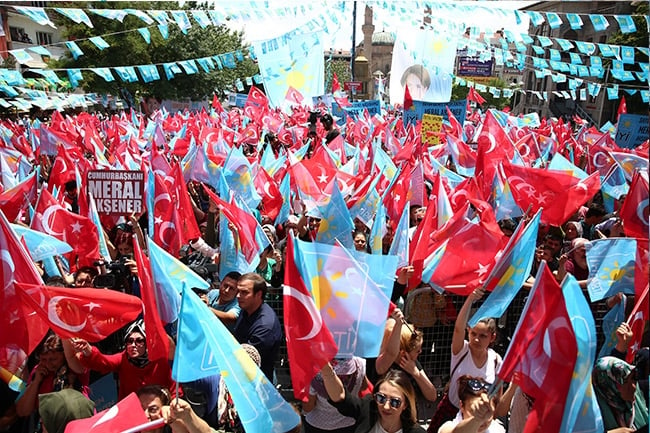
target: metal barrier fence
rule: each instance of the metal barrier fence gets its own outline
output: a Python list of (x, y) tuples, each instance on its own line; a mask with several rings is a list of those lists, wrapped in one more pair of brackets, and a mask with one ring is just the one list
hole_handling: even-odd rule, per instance
[[(424, 333), (422, 352), (418, 358), (428, 376), (437, 389), (442, 390), (449, 379), (451, 354), (451, 343), (456, 315), (465, 301), (465, 297), (451, 294), (439, 294), (427, 289), (418, 289), (409, 293), (403, 309), (407, 320)], [(528, 291), (523, 288), (513, 301), (506, 313), (498, 322), (499, 329), (497, 340), (493, 346), (494, 350), (504, 356), (528, 296)], [(282, 344), (279, 359), (276, 364), (277, 388), (288, 402), (294, 400), (290, 376), (286, 344)], [(608, 312), (604, 300), (590, 304), (595, 321), (598, 340), (598, 351), (604, 342), (604, 336), (601, 329), (602, 318)], [(276, 311), (280, 320), (283, 320), (282, 296), (276, 288), (267, 298), (266, 302)], [(435, 409), (437, 402), (419, 402), (419, 412), (429, 418)], [(476, 302), (474, 309), (480, 306), (482, 302)]]

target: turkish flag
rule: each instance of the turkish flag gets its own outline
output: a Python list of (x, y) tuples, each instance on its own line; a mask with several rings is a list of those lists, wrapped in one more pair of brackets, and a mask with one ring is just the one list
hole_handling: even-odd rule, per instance
[(488, 111), (485, 116), (483, 124), (477, 140), (477, 156), (475, 168), (475, 178), (482, 192), (482, 197), (488, 197), (491, 192), (492, 186), (492, 182), (496, 174), (496, 168), (500, 162), (510, 161), (514, 155), (515, 149), (512, 142), (502, 126), (492, 113), (492, 111)]
[(154, 172), (155, 183), (154, 188), (154, 229), (153, 238), (154, 242), (172, 255), (177, 257), (181, 246), (179, 230), (176, 226), (177, 219), (175, 207), (172, 196), (162, 176)]
[(248, 106), (253, 106), (259, 108), (263, 107), (268, 108), (269, 104), (267, 96), (258, 88), (254, 86), (251, 86), (247, 99), (244, 106), (244, 110)]
[(48, 183), (48, 189), (52, 192), (54, 185), (61, 190), (67, 182), (75, 180), (75, 173), (74, 168), (77, 162), (85, 158), (75, 149), (67, 149), (63, 146), (58, 146), (58, 153), (51, 168)]
[(433, 252), (447, 242), (445, 251), (431, 278), (431, 282), (438, 286), (458, 294), (467, 295), (475, 288), (483, 284), (494, 264), (494, 258), (498, 252), (504, 249), (508, 239), (502, 232), (497, 224), (491, 207), (484, 202), (473, 200), (472, 203), (478, 211), (479, 221), (469, 220), (463, 211), (456, 214), (441, 229), (432, 234), (427, 251)]
[(332, 82), (332, 86), (331, 90), (333, 94), (340, 91), (341, 89), (340, 83), (336, 74), (336, 73), (333, 72)]
[(645, 289), (641, 291), (635, 290), (635, 305), (627, 321), (633, 333), (633, 337), (630, 341), (626, 357), (626, 361), (631, 364), (633, 364), (635, 355), (637, 353), (641, 346), (643, 334), (648, 317), (648, 310), (650, 306), (648, 295), (649, 287), (647, 283)]
[(85, 267), (90, 266), (101, 257), (99, 250), (99, 240), (97, 228), (90, 219), (84, 216), (78, 215), (63, 208), (46, 189), (42, 189), (35, 210), (35, 214), (31, 224), (31, 228), (50, 235), (71, 245), (74, 250), (69, 254), (71, 266)]
[(403, 165), (401, 171), (397, 174), (394, 182), (389, 186), (389, 190), (384, 193), (383, 200), (383, 204), (386, 208), (386, 212), (390, 219), (395, 222), (399, 221), (401, 215), (405, 206), (412, 199), (411, 182), (412, 172), (411, 165), (407, 163)]
[(221, 104), (217, 95), (215, 94), (213, 95), (213, 99), (211, 105), (211, 106), (217, 113), (221, 113), (225, 111), (224, 110)]
[(620, 216), (623, 222), (624, 231), (627, 236), (648, 239), (649, 235), (649, 187), (648, 178), (637, 171), (634, 176), (627, 195), (620, 210)]
[[(142, 425), (147, 424), (149, 420), (144, 411), (138, 397), (135, 393), (131, 393), (126, 397), (110, 408), (100, 412), (91, 417), (77, 420), (70, 421), (65, 428), (65, 433), (110, 433), (126, 431)], [(161, 422), (164, 422), (161, 417)]]
[(469, 101), (473, 101), (480, 105), (484, 104), (487, 101), (472, 87), (470, 87), (468, 92), (467, 99)]
[[(154, 289), (154, 282), (151, 273), (151, 267), (149, 258), (143, 253), (138, 241), (134, 236), (133, 241), (134, 258), (137, 264), (142, 302), (144, 309), (144, 321), (146, 330), (146, 334), (148, 357), (151, 361), (162, 359), (167, 360), (169, 357), (169, 346), (168, 337), (164, 329), (163, 324), (159, 316), (159, 310), (156, 304), (156, 297)], [(164, 303), (164, 300), (159, 301)]]
[(291, 232), (287, 239), (285, 274), (283, 294), (284, 323), (288, 354), (291, 367), (290, 372), (295, 398), (306, 401), (309, 395), (310, 382), (328, 361), (333, 359), (338, 350), (331, 333), (323, 321), (320, 312), (307, 288), (298, 266), (301, 266), (300, 251), (295, 248), (294, 236)]
[(617, 110), (617, 119), (619, 118), (621, 114), (626, 114), (627, 112), (627, 106), (625, 97), (624, 94), (621, 98), (621, 100)]
[(525, 393), (533, 397), (535, 401), (527, 421), (524, 433), (541, 432), (555, 432), (559, 431), (577, 356), (577, 346), (576, 339), (561, 288), (543, 261), (532, 289), (498, 374), (503, 381), (517, 383)]
[(596, 172), (598, 172), (600, 176), (605, 177), (609, 174), (613, 165), (616, 164), (615, 160), (609, 153), (610, 150), (598, 144), (593, 144), (591, 145), (587, 145), (587, 152), (588, 156), (587, 163), (587, 169), (590, 174)]
[(407, 85), (405, 85), (405, 89), (403, 101), (403, 110), (406, 111), (410, 111), (413, 106), (413, 100)]
[(119, 329), (134, 321), (142, 311), (142, 303), (139, 298), (113, 290), (89, 288), (64, 288), (22, 283), (16, 283), (20, 297), (30, 308), (34, 310), (45, 323), (60, 336), (64, 338), (78, 337), (93, 342), (100, 341)]
[(198, 239), (201, 235), (194, 213), (186, 183), (185, 183), (182, 170), (179, 162), (174, 162), (172, 169), (172, 176), (174, 180), (174, 187), (175, 193), (172, 195), (174, 199), (176, 214), (176, 225), (179, 229), (183, 244), (188, 244), (190, 241)]
[(303, 95), (296, 89), (294, 87), (290, 86), (288, 88), (285, 96), (285, 100), (292, 102), (296, 104), (301, 105), (304, 99)]
[(3, 283), (0, 293), (0, 338), (0, 365), (15, 374), (27, 357), (38, 345), (48, 331), (47, 325), (35, 314), (22, 304), (15, 287), (15, 282), (35, 284), (42, 284), (42, 280), (38, 273), (32, 260), (15, 233), (11, 228), (4, 214), (0, 211), (0, 273)]
[(531, 207), (532, 212), (536, 213), (539, 209), (543, 209), (541, 221), (550, 225), (560, 226), (584, 204), (596, 194), (600, 188), (599, 174), (595, 173), (582, 180), (563, 171), (521, 167), (504, 162), (503, 169), (510, 186), (514, 200), (521, 209), (527, 209)]
[(4, 213), (9, 221), (14, 222), (19, 215), (21, 211), (31, 203), (35, 201), (37, 196), (36, 191), (37, 179), (35, 174), (29, 175), (29, 177), (12, 188), (4, 191), (0, 194), (0, 208)]
[(258, 224), (254, 216), (238, 207), (232, 200), (228, 203), (223, 200), (213, 192), (204, 186), (205, 190), (231, 224), (236, 228), (238, 244), (240, 245), (242, 252), (248, 263), (251, 263), (254, 258), (260, 251), (255, 235)]
[(258, 171), (254, 178), (254, 185), (256, 190), (262, 199), (263, 207), (263, 214), (267, 215), (272, 221), (274, 221), (282, 207), (284, 201), (277, 182), (272, 178), (264, 168), (260, 166)]

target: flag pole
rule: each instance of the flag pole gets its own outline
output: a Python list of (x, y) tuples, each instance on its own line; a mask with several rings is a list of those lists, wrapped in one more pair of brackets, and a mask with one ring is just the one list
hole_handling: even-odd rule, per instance
[(636, 315), (641, 305), (644, 300), (648, 295), (650, 285), (646, 285), (645, 289), (644, 290), (638, 300), (635, 301), (635, 304), (632, 311), (628, 317), (626, 321), (626, 324), (630, 325), (630, 322), (633, 321), (634, 316)]
[(135, 433), (148, 430), (159, 427), (165, 424), (165, 420), (162, 418), (152, 421), (148, 421), (148, 422), (122, 431), (121, 433)]

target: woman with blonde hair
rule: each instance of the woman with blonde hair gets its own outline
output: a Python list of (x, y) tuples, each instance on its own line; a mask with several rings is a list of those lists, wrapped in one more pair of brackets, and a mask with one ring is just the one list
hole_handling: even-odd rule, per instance
[(336, 374), (329, 362), (321, 369), (321, 374), (330, 402), (338, 411), (342, 415), (356, 419), (354, 433), (423, 433), (425, 430), (417, 424), (415, 394), (408, 375), (404, 371), (398, 370), (391, 370), (378, 380), (374, 387), (374, 394), (360, 398), (356, 395), (348, 393), (340, 379)]

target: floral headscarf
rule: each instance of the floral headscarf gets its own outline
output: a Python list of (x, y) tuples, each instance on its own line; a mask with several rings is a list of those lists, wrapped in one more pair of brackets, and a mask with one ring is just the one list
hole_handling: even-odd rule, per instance
[(626, 401), (622, 399), (620, 391), (618, 387), (624, 384), (629, 375), (635, 370), (633, 366), (618, 358), (614, 357), (603, 357), (597, 360), (593, 370), (593, 383), (596, 394), (600, 400), (607, 403), (611, 410), (619, 426), (630, 426), (634, 417), (633, 402)]

